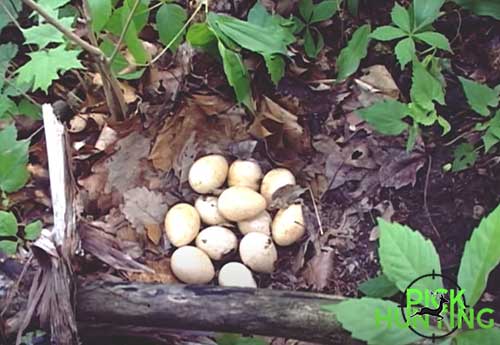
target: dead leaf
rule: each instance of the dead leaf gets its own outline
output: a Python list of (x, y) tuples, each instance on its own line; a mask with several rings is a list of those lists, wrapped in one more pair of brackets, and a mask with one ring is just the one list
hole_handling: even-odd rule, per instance
[(146, 232), (147, 236), (150, 241), (156, 245), (159, 245), (161, 238), (162, 234), (162, 230), (159, 224), (147, 224), (146, 226), (145, 224)]
[(424, 166), (426, 160), (424, 155), (416, 151), (408, 152), (401, 150), (398, 152), (394, 152), (390, 156), (391, 158), (383, 161), (379, 172), (379, 178), (380, 182), (383, 187), (393, 187), (398, 189), (409, 184), (415, 186), (418, 170)]
[(145, 265), (154, 271), (153, 273), (146, 272), (140, 273), (129, 273), (128, 277), (130, 281), (149, 283), (175, 284), (179, 282), (175, 277), (171, 270), (170, 265), (170, 258), (161, 258), (163, 259), (152, 261), (154, 260), (146, 260)]
[(129, 190), (123, 194), (124, 199), (124, 203), (121, 209), (127, 220), (133, 225), (135, 229), (143, 231), (146, 227), (161, 224), (167, 211), (168, 207), (164, 201), (162, 195), (156, 192), (153, 192), (144, 187), (138, 187)]
[(370, 87), (372, 92), (380, 93), (384, 95), (394, 99), (399, 99), (400, 91), (391, 74), (384, 65), (374, 65), (362, 70), (366, 74), (358, 80), (364, 82), (367, 87)]
[(300, 200), (300, 196), (308, 190), (298, 185), (285, 185), (274, 192), (272, 196), (272, 201), (268, 207), (272, 210), (277, 209), (284, 209)]
[(334, 252), (332, 248), (327, 248), (319, 251), (306, 265), (306, 267), (302, 275), (307, 285), (312, 287), (319, 292), (327, 287), (333, 271), (334, 261)]
[(201, 109), (207, 116), (212, 116), (217, 115), (223, 113), (227, 111), (234, 106), (235, 106), (235, 102), (230, 102), (224, 99), (217, 95), (211, 94), (193, 94), (189, 96), (193, 99), (193, 100)]
[(117, 134), (115, 130), (110, 127), (106, 125), (105, 125), (101, 131), (101, 132), (94, 146), (97, 150), (104, 151), (110, 146), (117, 140)]

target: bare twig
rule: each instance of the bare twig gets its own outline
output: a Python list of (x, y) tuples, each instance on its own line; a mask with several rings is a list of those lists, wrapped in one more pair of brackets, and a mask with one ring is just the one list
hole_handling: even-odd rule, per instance
[(109, 64), (111, 64), (119, 51), (120, 47), (129, 28), (135, 13), (140, 2), (139, 0), (136, 0), (131, 10), (123, 28), (122, 29), (119, 39), (110, 57), (109, 58)]
[(313, 193), (310, 184), (308, 189), (312, 200), (312, 201), (314, 209), (318, 224), (320, 232), (321, 235), (325, 234), (324, 233), (320, 216), (315, 199), (315, 197)]
[(32, 0), (23, 0), (21, 1), (45, 19), (48, 23), (52, 25), (69, 39), (78, 45), (83, 49), (96, 56), (106, 61), (106, 57), (103, 53), (99, 48), (95, 46), (90, 44), (84, 40), (79, 37), (71, 31), (65, 27), (56, 19), (51, 16), (40, 6)]

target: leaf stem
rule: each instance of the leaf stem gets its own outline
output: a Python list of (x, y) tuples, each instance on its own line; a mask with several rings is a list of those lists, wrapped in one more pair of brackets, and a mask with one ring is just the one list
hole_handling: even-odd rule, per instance
[(109, 58), (109, 64), (111, 65), (118, 52), (126, 34), (129, 28), (133, 18), (136, 10), (140, 2), (140, 0), (136, 0), (131, 10), (123, 28), (122, 29), (119, 39), (110, 57)]
[(105, 60), (106, 58), (102, 51), (97, 47), (90, 44), (84, 40), (79, 37), (70, 30), (63, 26), (58, 20), (54, 18), (50, 15), (39, 5), (32, 0), (22, 0), (22, 2), (36, 12), (45, 19), (48, 23), (52, 25), (63, 34), (72, 41), (88, 52), (101, 58)]

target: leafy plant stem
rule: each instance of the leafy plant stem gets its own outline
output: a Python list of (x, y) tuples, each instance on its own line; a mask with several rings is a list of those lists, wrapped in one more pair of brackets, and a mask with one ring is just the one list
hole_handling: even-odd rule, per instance
[(162, 55), (166, 53), (171, 46), (178, 38), (184, 32), (194, 19), (199, 11), (201, 10), (202, 6), (204, 6), (204, 4), (207, 8), (208, 6), (207, 0), (202, 0), (199, 4), (195, 9), (195, 10), (182, 27), (170, 41), (158, 55), (151, 60), (148, 64), (140, 65), (139, 66), (149, 67), (150, 66), (159, 60)]
[(110, 66), (118, 53), (120, 49), (120, 47), (129, 28), (138, 6), (140, 2), (140, 0), (135, 0), (135, 1), (128, 16), (124, 26), (120, 34), (119, 39), (110, 57), (109, 58), (108, 63)]
[[(103, 60), (99, 58), (96, 62), (97, 68), (102, 77), (104, 91), (106, 100), (109, 107), (112, 118), (118, 121), (123, 120), (126, 116), (126, 103), (118, 81), (111, 71), (111, 65), (108, 59)], [(96, 36), (94, 32), (91, 28), (91, 18), (89, 8), (90, 8), (87, 0), (83, 0), (83, 10), (88, 28), (89, 39), (94, 46), (98, 45)]]
[(17, 87), (7, 76), (4, 80), (7, 84), (15, 89), (19, 92), (32, 103), (41, 109), (43, 107), (37, 101), (25, 92)]
[(36, 12), (45, 19), (48, 23), (52, 25), (63, 34), (72, 41), (83, 49), (92, 54), (106, 61), (106, 58), (102, 51), (97, 47), (88, 43), (84, 40), (79, 37), (71, 31), (62, 25), (58, 20), (54, 18), (50, 15), (40, 6), (32, 0), (22, 0), (22, 2)]

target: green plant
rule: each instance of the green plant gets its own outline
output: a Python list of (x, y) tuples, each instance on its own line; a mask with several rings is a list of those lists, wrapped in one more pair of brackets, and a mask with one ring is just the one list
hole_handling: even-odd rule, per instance
[(445, 0), (414, 0), (412, 6), (408, 9), (396, 3), (392, 9), (391, 16), (393, 25), (382, 26), (375, 29), (371, 35), (374, 39), (382, 41), (389, 41), (399, 39), (399, 41), (395, 47), (395, 53), (402, 69), (410, 62), (412, 61), (416, 52), (416, 43), (423, 43), (428, 45), (433, 49), (440, 49), (451, 52), (449, 41), (444, 35), (434, 31), (432, 24), (440, 15), (439, 11)]
[(248, 21), (244, 21), (228, 16), (220, 15), (213, 13), (208, 13), (206, 22), (191, 25), (187, 33), (187, 39), (191, 45), (205, 49), (221, 57), (225, 73), (229, 83), (234, 89), (237, 100), (252, 111), (254, 107), (249, 74), (241, 55), (241, 48), (260, 54), (263, 58), (272, 81), (276, 84), (284, 74), (285, 63), (283, 58), (287, 53), (287, 46), (296, 40), (290, 29), (292, 22), (281, 17), (269, 14), (258, 1), (248, 14)]
[(258, 337), (245, 337), (241, 335), (237, 334), (229, 333), (224, 333), (219, 335), (215, 339), (218, 345), (268, 345), (268, 342), (262, 338)]
[(324, 46), (324, 40), (320, 31), (313, 25), (331, 18), (338, 11), (340, 3), (337, 0), (333, 1), (327, 0), (314, 5), (312, 0), (301, 0), (299, 3), (299, 11), (301, 18), (294, 18), (296, 27), (294, 33), (303, 35), (303, 41), (304, 49), (308, 57), (315, 58)]
[[(379, 256), (383, 275), (368, 283), (362, 284), (362, 289), (370, 294), (375, 293), (375, 297), (387, 297), (398, 291), (405, 292), (409, 284), (421, 290), (444, 291), (443, 281), (439, 275), (431, 279), (413, 281), (417, 278), (433, 272), (441, 274), (440, 259), (433, 244), (419, 233), (406, 226), (395, 223), (391, 223), (379, 218), (378, 225), (380, 229)], [(350, 299), (335, 305), (323, 306), (324, 310), (333, 312), (344, 328), (352, 332), (353, 337), (366, 341), (368, 344), (379, 345), (387, 344), (400, 345), (412, 343), (422, 339), (405, 326), (397, 303), (371, 296), (358, 299)], [(486, 287), (489, 274), (500, 262), (500, 252), (497, 248), (497, 244), (500, 239), (500, 205), (482, 220), (465, 245), (458, 273), (458, 284), (464, 292), (468, 306), (473, 307), (478, 302)], [(457, 345), (476, 344), (496, 344), (500, 335), (500, 328), (481, 329), (456, 332), (447, 340), (449, 345), (454, 341)], [(388, 313), (395, 309), (393, 316), (400, 318), (403, 327), (380, 328), (376, 323), (375, 310)], [(439, 329), (435, 329), (436, 335), (443, 334)], [(443, 322), (442, 327), (447, 328), (449, 323)], [(494, 327), (493, 323), (487, 327)]]
[(27, 169), (28, 155), (29, 141), (25, 140), (17, 140), (17, 131), (15, 126), (12, 124), (0, 130), (0, 191), (3, 196), (7, 193), (15, 192), (25, 185), (29, 178), (29, 174)]
[[(435, 102), (444, 105), (445, 101), (444, 97), (445, 93), (440, 69), (438, 66), (439, 61), (432, 56), (428, 56), (422, 63), (414, 56), (413, 63), (412, 83), (410, 93), (411, 102), (406, 104), (395, 100), (386, 100), (378, 102), (366, 108), (357, 110), (357, 114), (375, 128), (379, 132), (386, 135), (399, 135), (406, 131), (408, 132), (407, 150), (412, 149), (421, 126), (430, 126), (436, 123), (442, 127), (444, 135), (449, 132), (451, 128), (447, 120), (438, 114), (435, 108)], [(409, 122), (403, 119), (411, 120)]]
[(338, 73), (337, 78), (340, 81), (346, 78), (356, 72), (362, 59), (367, 55), (370, 38), (371, 28), (369, 24), (365, 24), (357, 29), (352, 36), (346, 47), (342, 49), (337, 59), (336, 68)]
[(12, 255), (16, 253), (18, 244), (21, 243), (22, 238), (26, 240), (32, 241), (37, 239), (42, 229), (42, 224), (40, 221), (36, 221), (24, 226), (24, 235), (21, 239), (18, 234), (18, 229), (19, 225), (15, 216), (12, 212), (0, 211), (0, 238), (2, 238), (0, 241), (0, 251), (8, 255)]
[[(458, 77), (462, 86), (468, 103), (472, 110), (481, 116), (489, 118), (486, 122), (477, 124), (475, 130), (483, 132), (482, 138), (484, 147), (484, 152), (488, 153), (494, 146), (500, 142), (500, 109), (495, 112), (499, 105), (500, 89), (500, 85), (493, 89), (487, 86), (462, 77)], [(454, 150), (454, 160), (452, 164), (452, 171), (460, 171), (469, 168), (473, 166), (478, 156), (477, 152), (481, 147), (475, 148), (472, 144), (466, 143), (462, 143)]]
[(500, 21), (500, 3), (496, 0), (451, 0), (461, 6), (471, 11), (477, 15), (486, 16), (490, 16)]

